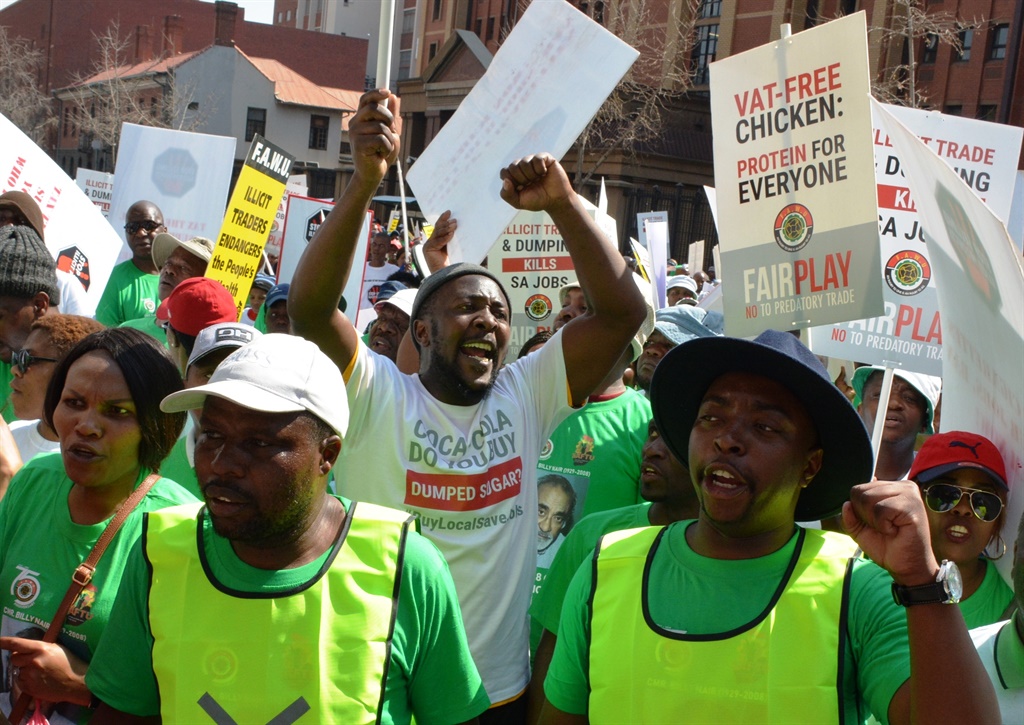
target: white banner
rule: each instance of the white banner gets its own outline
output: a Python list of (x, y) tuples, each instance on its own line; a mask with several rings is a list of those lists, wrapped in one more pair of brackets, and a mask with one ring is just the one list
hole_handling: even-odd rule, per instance
[[(942, 334), (937, 291), (941, 281), (933, 268), (921, 228), (919, 215), (905, 180), (900, 157), (873, 114), (873, 134), (879, 215), (879, 229), (885, 314), (881, 317), (846, 322), (811, 329), (811, 341), (815, 353), (879, 365), (887, 365), (936, 376), (942, 376)], [(908, 108), (879, 104), (925, 142), (1002, 219), (1009, 213), (1023, 130), (1015, 127)]]
[(113, 192), (114, 180), (115, 175), (83, 168), (79, 168), (76, 173), (76, 184), (82, 191), (100, 210), (104, 217), (108, 216)]
[[(224, 217), (230, 187), (236, 143), (236, 138), (123, 124), (115, 173), (118, 182), (114, 189), (109, 216), (110, 223), (122, 238), (125, 213), (132, 204), (140, 200), (152, 201), (162, 211), (168, 232), (183, 240), (198, 236), (215, 239)], [(130, 253), (125, 243), (121, 253), (121, 259), (128, 259)]]
[(632, 48), (566, 2), (535, 2), (530, 4), (491, 62), (487, 71), (418, 159), (406, 177), (427, 220), (434, 220), (448, 208), (460, 224), (448, 248), (452, 261), (479, 262), (518, 212), (500, 199), (500, 170), (518, 158), (544, 151), (561, 159), (638, 56)]
[[(987, 436), (1002, 452), (1010, 485), (1009, 505), (1003, 519), (1003, 537), (1011, 551), (1024, 503), (1024, 447), (1024, 387), (1020, 384), (1024, 354), (1024, 269), (1004, 225), (943, 160), (877, 104), (878, 118), (902, 160), (906, 178), (924, 228), (928, 250), (937, 275), (956, 282), (938, 288), (944, 340), (942, 431), (963, 430)], [(1013, 557), (1007, 556), (995, 562), (1008, 582)]]
[(57, 261), (57, 267), (76, 276), (86, 289), (90, 305), (94, 309), (112, 270), (122, 243), (117, 234), (106, 221), (101, 212), (51, 158), (4, 116), (0, 115), (0, 193), (12, 190), (26, 191), (36, 200), (42, 210), (46, 245)]
[(865, 16), (862, 11), (711, 64), (711, 98), (718, 219), (723, 269), (716, 275), (722, 279), (727, 334), (740, 337), (754, 335), (768, 328), (787, 330), (879, 315), (882, 305), (873, 160), (871, 153), (868, 58)]

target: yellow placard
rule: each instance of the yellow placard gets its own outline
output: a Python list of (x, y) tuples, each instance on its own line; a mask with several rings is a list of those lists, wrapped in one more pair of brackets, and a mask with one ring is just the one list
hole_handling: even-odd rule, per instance
[(283, 194), (294, 157), (257, 134), (253, 140), (233, 191), (206, 275), (222, 283), (235, 298), (238, 319), (244, 310), (252, 282), (261, 265), (261, 259)]

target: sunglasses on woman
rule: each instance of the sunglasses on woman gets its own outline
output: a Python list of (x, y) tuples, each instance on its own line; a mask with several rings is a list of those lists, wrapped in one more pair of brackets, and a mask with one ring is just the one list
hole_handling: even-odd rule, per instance
[(948, 512), (956, 507), (964, 495), (968, 495), (971, 508), (975, 516), (982, 521), (989, 522), (995, 521), (1001, 512), (1004, 503), (996, 494), (980, 490), (960, 487), (952, 484), (942, 483), (935, 483), (923, 489), (924, 500), (929, 509), (938, 513)]
[(37, 362), (57, 362), (57, 359), (45, 357), (39, 357), (31, 355), (27, 349), (12, 352), (11, 361), (12, 366), (16, 366), (23, 374), (27, 373), (30, 367)]

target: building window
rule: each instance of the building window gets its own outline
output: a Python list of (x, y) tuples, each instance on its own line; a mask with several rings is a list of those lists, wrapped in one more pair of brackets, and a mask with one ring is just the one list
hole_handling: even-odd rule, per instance
[(489, 17), (487, 20), (487, 29), (486, 36), (485, 40), (488, 41), (492, 40), (494, 36), (494, 30), (495, 22), (493, 17)]
[(258, 134), (262, 136), (266, 136), (266, 109), (249, 107), (247, 111), (247, 116), (245, 138), (246, 142), (252, 141), (255, 135)]
[(438, 48), (438, 42), (433, 42), (429, 44), (428, 51), (428, 62), (432, 60), (436, 55)]
[(330, 120), (328, 116), (315, 115), (311, 115), (310, 119), (309, 149), (326, 150), (329, 125)]
[(938, 36), (935, 34), (927, 34), (924, 39), (923, 48), (921, 59), (921, 64), (932, 64), (936, 61), (938, 45)]
[(415, 32), (415, 8), (410, 8), (403, 11), (402, 25), (401, 34), (407, 34)]
[(477, 18), (475, 22), (475, 34), (483, 41), (483, 22), (481, 18)]
[(721, 15), (721, 0), (702, 0), (699, 10), (698, 17), (702, 19), (722, 16)]
[(436, 21), (441, 19), (442, 4), (441, 0), (433, 0), (433, 6), (432, 19)]
[(290, 22), (292, 19), (292, 12), (290, 9), (286, 11), (286, 15), (285, 20), (286, 22)]
[(998, 105), (992, 104), (983, 104), (978, 106), (977, 119), (992, 122), (997, 122), (997, 117)]
[(973, 43), (973, 29), (967, 29), (959, 33), (959, 39), (962, 49), (957, 55), (956, 61), (967, 61), (970, 59), (972, 43)]
[(1005, 60), (1008, 42), (1009, 24), (1002, 24), (996, 26), (992, 29), (990, 50), (988, 56), (989, 60)]
[(709, 64), (715, 60), (717, 47), (719, 24), (697, 26), (695, 42), (691, 56), (691, 68), (694, 78), (694, 85), (707, 85), (709, 81)]
[(953, 116), (963, 116), (963, 105), (947, 105), (944, 110), (945, 114)]
[(397, 73), (397, 79), (400, 80), (411, 78), (412, 54), (411, 48), (406, 50), (400, 50), (399, 55), (399, 61)]

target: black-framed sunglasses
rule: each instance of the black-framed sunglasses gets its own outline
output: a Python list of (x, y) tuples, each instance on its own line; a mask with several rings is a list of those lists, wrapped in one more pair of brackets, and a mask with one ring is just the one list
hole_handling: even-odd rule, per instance
[(126, 223), (124, 228), (128, 235), (135, 235), (140, 229), (144, 229), (147, 232), (152, 232), (162, 227), (162, 224), (151, 220), (145, 220), (143, 221), (135, 221)]
[(948, 512), (955, 508), (964, 495), (968, 495), (972, 511), (977, 518), (986, 522), (991, 522), (997, 519), (1003, 507), (1003, 502), (996, 494), (980, 490), (960, 487), (952, 484), (942, 483), (935, 483), (923, 489), (924, 500), (929, 509), (938, 513)]
[(34, 364), (38, 362), (58, 362), (58, 360), (53, 358), (32, 356), (26, 348), (12, 352), (11, 362), (12, 366), (16, 366), (23, 374), (27, 373), (28, 369)]

